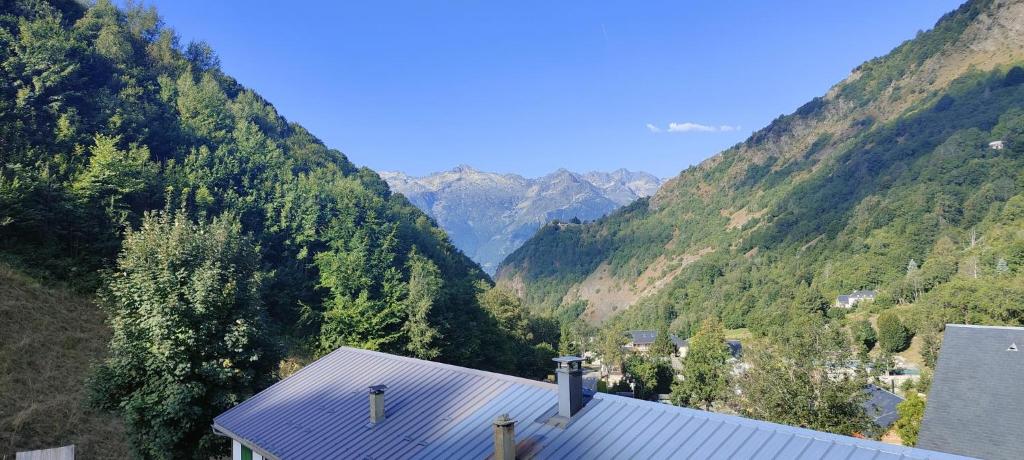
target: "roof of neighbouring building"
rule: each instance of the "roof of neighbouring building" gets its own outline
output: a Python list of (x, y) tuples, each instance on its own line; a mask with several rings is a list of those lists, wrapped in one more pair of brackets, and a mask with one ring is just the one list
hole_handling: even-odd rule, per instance
[(868, 399), (862, 405), (869, 417), (871, 417), (876, 426), (883, 428), (888, 428), (898, 419), (897, 407), (904, 399), (897, 395), (870, 383), (865, 390), (868, 394)]
[(68, 445), (68, 446), (46, 449), (18, 452), (16, 454), (16, 460), (75, 460), (75, 445)]
[[(563, 428), (544, 422), (557, 412), (557, 385), (371, 351), (340, 348), (214, 419), (214, 429), (274, 458), (299, 459), (337, 458), (380, 459), (416, 459), (485, 458), (493, 452), (492, 420), (507, 412), (516, 422), (515, 433), (519, 458), (681, 458), (732, 458), (843, 459), (960, 458), (952, 455), (893, 445), (606, 394), (596, 394)], [(368, 422), (368, 386), (386, 384), (386, 420), (375, 425)]]
[(876, 296), (876, 291), (872, 290), (856, 290), (851, 293), (850, 297), (872, 297), (872, 298)]
[(1021, 389), (1024, 376), (1024, 328), (947, 325), (919, 435), (920, 446), (989, 459), (1020, 459), (1024, 450), (1024, 394)]
[(634, 330), (632, 331), (628, 331), (631, 341), (635, 345), (648, 345), (653, 344), (657, 335), (657, 331), (651, 330)]

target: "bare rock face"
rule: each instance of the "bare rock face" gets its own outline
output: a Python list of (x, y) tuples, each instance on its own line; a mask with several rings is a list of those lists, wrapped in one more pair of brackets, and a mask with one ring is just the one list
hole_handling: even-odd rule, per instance
[(641, 197), (650, 196), (661, 186), (662, 180), (650, 174), (622, 169), (611, 172), (593, 172), (579, 174), (562, 169), (537, 179), (529, 179), (518, 175), (485, 172), (463, 165), (450, 170), (423, 177), (412, 177), (399, 172), (380, 172), (393, 191), (403, 194), (409, 201), (432, 217), (448, 232), (456, 246), (492, 274), (504, 257), (522, 245), (543, 224), (554, 220), (569, 221), (575, 218), (583, 221), (596, 219)]

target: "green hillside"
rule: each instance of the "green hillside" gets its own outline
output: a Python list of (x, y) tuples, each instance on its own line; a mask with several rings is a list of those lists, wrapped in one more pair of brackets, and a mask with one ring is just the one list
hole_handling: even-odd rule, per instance
[[(910, 312), (922, 332), (934, 332), (945, 322), (1024, 324), (1024, 59), (1020, 23), (1024, 18), (1022, 2), (970, 1), (886, 56), (866, 62), (824, 95), (779, 118), (743, 142), (679, 174), (653, 197), (591, 224), (545, 226), (525, 246), (508, 257), (498, 271), (499, 282), (518, 290), (529, 306), (599, 322), (614, 318), (629, 325), (652, 327), (668, 318), (675, 329), (687, 335), (708, 315), (720, 316), (728, 328), (746, 327), (763, 334), (778, 326), (792, 307), (824, 313), (837, 295), (857, 289), (879, 289), (876, 310), (899, 304), (917, 306)], [(990, 148), (991, 141), (1002, 141), (1004, 149)]]
[[(203, 42), (183, 44), (152, 9), (131, 2), (122, 10), (103, 0), (87, 8), (74, 1), (13, 0), (0, 6), (0, 260), (35, 278), (65, 284), (100, 304), (80, 303), (91, 319), (107, 318), (110, 331), (97, 330), (97, 337), (110, 337), (109, 356), (93, 373), (91, 406), (121, 415), (135, 452), (142, 457), (206, 458), (222, 452), (227, 442), (209, 432), (210, 418), (274, 381), (280, 359), (301, 363), (346, 344), (512, 373), (538, 377), (547, 366), (554, 337), (532, 334), (518, 304), (487, 304), (490, 279), (452, 244), (444, 232), (370, 170), (353, 165), (341, 152), (329, 148), (301, 126), (282, 117), (272, 105), (222, 71), (215, 52)], [(74, 437), (56, 427), (30, 444), (50, 444)], [(30, 297), (6, 307), (5, 315), (21, 317), (36, 303)], [(58, 353), (54, 366), (75, 368), (74, 383), (80, 383), (83, 363), (64, 363)], [(63, 343), (62, 329), (53, 328), (37, 339)], [(45, 379), (50, 374), (19, 368), (23, 379)], [(14, 335), (2, 334), (3, 349), (20, 349)], [(70, 399), (65, 410), (79, 411)]]

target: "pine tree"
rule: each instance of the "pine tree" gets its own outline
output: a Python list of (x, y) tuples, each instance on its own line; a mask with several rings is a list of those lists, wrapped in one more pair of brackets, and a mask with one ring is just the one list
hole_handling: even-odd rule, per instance
[(996, 265), (996, 272), (1000, 274), (1005, 274), (1009, 272), (1008, 263), (1004, 258), (999, 258)]
[(408, 318), (403, 327), (403, 331), (406, 335), (408, 341), (406, 348), (413, 356), (423, 359), (433, 359), (439, 356), (440, 352), (435, 343), (441, 337), (431, 320), (431, 311), (439, 300), (442, 288), (442, 281), (440, 273), (436, 265), (428, 259), (414, 251), (410, 255), (408, 263), (410, 278), (408, 284), (408, 296), (406, 300)]

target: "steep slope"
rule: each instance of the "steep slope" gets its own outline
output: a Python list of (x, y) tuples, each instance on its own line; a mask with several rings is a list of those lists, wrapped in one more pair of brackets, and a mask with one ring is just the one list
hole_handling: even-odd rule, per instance
[[(721, 315), (729, 327), (765, 325), (769, 312), (793, 304), (825, 304), (837, 294), (858, 288), (879, 288), (896, 301), (906, 300), (907, 267), (911, 258), (930, 279), (913, 290), (913, 298), (956, 280), (957, 267), (972, 265), (983, 273), (1018, 276), (1022, 272), (1020, 218), (1013, 210), (1024, 197), (1024, 137), (1024, 69), (1018, 67), (1024, 59), (1024, 2), (975, 0), (944, 16), (935, 26), (882, 57), (864, 63), (831, 90), (753, 134), (749, 139), (672, 178), (656, 195), (587, 226), (545, 227), (498, 268), (498, 282), (518, 289), (531, 307), (548, 310), (586, 301), (585, 319), (600, 322), (632, 305), (627, 320), (649, 324), (675, 317), (675, 326), (685, 332), (709, 312)], [(1001, 151), (988, 147), (996, 139), (1004, 142)], [(984, 246), (970, 235), (985, 236)]]
[(85, 404), (84, 382), (88, 376), (91, 364), (104, 357), (106, 344), (111, 334), (103, 316), (90, 299), (50, 283), (45, 286), (0, 263), (0, 338), (0, 414), (0, 458), (13, 458), (16, 451), (46, 448), (75, 443), (80, 458), (128, 458), (129, 452), (122, 424), (113, 417), (88, 410)]
[(569, 221), (573, 219), (590, 220), (603, 216), (622, 206), (654, 193), (661, 184), (659, 179), (649, 174), (621, 169), (610, 173), (592, 172), (582, 175), (563, 170), (535, 179), (529, 179), (513, 174), (501, 174), (478, 171), (468, 166), (460, 166), (451, 170), (417, 178), (396, 172), (380, 173), (392, 189), (406, 196), (412, 203), (432, 217), (449, 233), (455, 245), (492, 275), (502, 259), (520, 246), (542, 225), (553, 220)]

